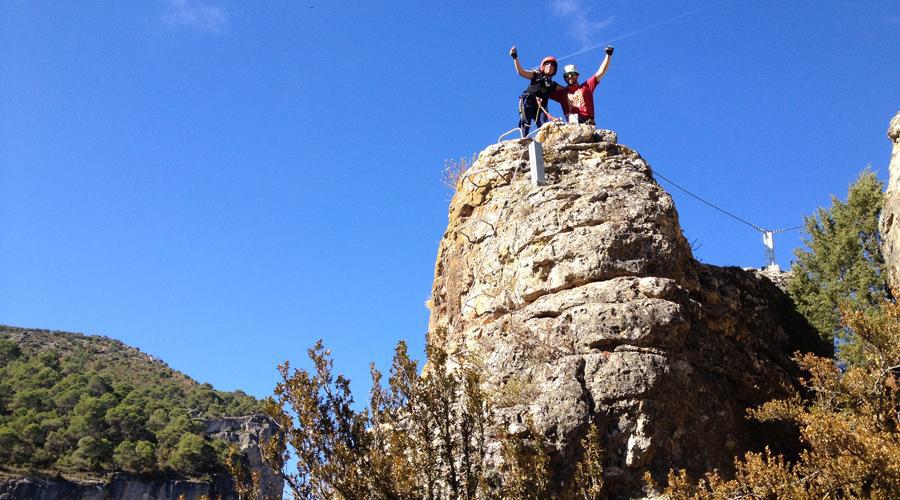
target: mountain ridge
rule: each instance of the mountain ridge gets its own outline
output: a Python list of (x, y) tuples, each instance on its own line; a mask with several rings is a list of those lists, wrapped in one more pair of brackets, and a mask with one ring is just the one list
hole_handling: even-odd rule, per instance
[[(203, 384), (185, 373), (172, 367), (161, 358), (145, 352), (118, 339), (103, 334), (88, 334), (81, 332), (73, 332), (62, 330), (24, 327), (0, 324), (0, 337), (5, 336), (16, 341), (19, 346), (28, 348), (32, 352), (81, 344), (85, 346), (106, 345), (111, 348), (117, 348), (171, 371), (176, 378), (199, 385)], [(93, 353), (102, 354), (106, 351), (95, 351)], [(41, 341), (36, 341), (35, 336), (39, 337)]]
[[(278, 430), (262, 412), (262, 402), (242, 391), (217, 391), (211, 384), (199, 382), (156, 357), (108, 336), (2, 325), (0, 329), (0, 468), (9, 478), (0, 488), (21, 499), (33, 495), (68, 495), (78, 498), (90, 494), (92, 482), (112, 491), (153, 492), (154, 498), (166, 498), (178, 491), (189, 499), (209, 496), (212, 491), (234, 499), (226, 464), (235, 457), (261, 473), (266, 487), (280, 490), (281, 482), (261, 466), (259, 444)], [(67, 476), (76, 482), (60, 479)]]

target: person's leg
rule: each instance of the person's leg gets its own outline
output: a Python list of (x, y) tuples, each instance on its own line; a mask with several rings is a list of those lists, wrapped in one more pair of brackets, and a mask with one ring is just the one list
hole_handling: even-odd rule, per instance
[(519, 119), (518, 126), (520, 129), (523, 137), (527, 134), (528, 126), (528, 122), (525, 113), (525, 100), (524, 96), (520, 96), (518, 101), (518, 105)]
[(536, 111), (536, 104), (533, 97), (527, 98), (524, 95), (519, 97), (519, 109), (520, 113), (519, 128), (521, 129), (523, 137), (527, 136), (529, 131), (531, 122), (535, 119)]
[(536, 128), (540, 128), (548, 119), (548, 118), (545, 112), (539, 108), (536, 110), (535, 123)]

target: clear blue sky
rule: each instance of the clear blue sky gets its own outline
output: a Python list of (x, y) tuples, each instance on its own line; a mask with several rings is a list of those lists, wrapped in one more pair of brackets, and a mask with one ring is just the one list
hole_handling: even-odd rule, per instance
[[(638, 150), (658, 171), (757, 224), (775, 228), (795, 225), (834, 194), (844, 196), (851, 179), (868, 164), (885, 180), (890, 147), (884, 131), (900, 104), (900, 3), (893, 1), (695, 1), (387, 2), (178, 0), (51, 2), (7, 0), (0, 3), (0, 323), (107, 335), (125, 341), (218, 388), (269, 395), (276, 379), (275, 364), (286, 359), (302, 362), (306, 348), (320, 337), (334, 350), (337, 368), (351, 377), (358, 392), (366, 390), (368, 361), (385, 364), (397, 339), (407, 339), (416, 353), (422, 349), (436, 249), (445, 227), (449, 192), (439, 181), (443, 160), (479, 151), (516, 123), (515, 102), (527, 82), (516, 75), (506, 51), (515, 43), (526, 66), (549, 54), (564, 55), (690, 13), (673, 21), (620, 39), (611, 68), (595, 94), (600, 125), (617, 131), (621, 142)], [(696, 257), (713, 264), (755, 266), (763, 264), (761, 236), (663, 184), (675, 198), (686, 235), (699, 246)], [(602, 61), (602, 48), (568, 59), (589, 75)], [(799, 233), (777, 237), (779, 263), (787, 268)]]

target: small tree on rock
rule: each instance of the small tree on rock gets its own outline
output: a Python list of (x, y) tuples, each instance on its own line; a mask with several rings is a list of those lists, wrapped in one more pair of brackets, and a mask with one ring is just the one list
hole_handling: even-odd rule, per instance
[[(846, 203), (833, 196), (831, 209), (821, 208), (813, 215), (806, 218), (805, 225), (809, 237), (803, 240), (808, 249), (798, 249), (792, 276), (788, 284), (789, 292), (799, 310), (828, 342), (844, 343), (849, 347), (854, 344), (841, 325), (840, 308), (844, 305), (863, 310), (871, 310), (878, 307), (888, 294), (884, 278), (884, 258), (881, 251), (881, 238), (878, 228), (878, 217), (881, 209), (884, 185), (871, 170), (865, 169), (850, 187)], [(846, 355), (852, 356), (852, 348), (844, 350)]]

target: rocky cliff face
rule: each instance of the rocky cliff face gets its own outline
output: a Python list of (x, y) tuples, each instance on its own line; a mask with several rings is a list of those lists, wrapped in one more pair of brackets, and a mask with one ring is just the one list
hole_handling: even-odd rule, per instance
[(459, 181), (449, 211), (449, 224), (439, 247), (431, 302), (430, 340), (454, 354), (483, 364), (488, 386), (498, 402), (496, 432), (523, 432), (528, 423), (555, 443), (557, 480), (564, 483), (580, 452), (578, 444), (592, 421), (601, 426), (606, 454), (605, 478), (614, 497), (640, 496), (640, 477), (648, 470), (662, 483), (669, 468), (685, 468), (696, 473), (713, 469), (728, 470), (735, 455), (766, 443), (765, 431), (745, 419), (745, 409), (778, 395), (797, 382), (791, 352), (816, 346), (816, 337), (794, 311), (786, 295), (765, 278), (737, 268), (721, 268), (697, 263), (680, 228), (673, 200), (652, 178), (650, 166), (634, 151), (618, 143), (614, 133), (583, 125), (547, 126), (537, 135), (544, 147), (548, 184), (537, 188), (528, 179), (527, 140), (508, 141), (488, 147)]
[(260, 479), (260, 497), (264, 499), (278, 499), (282, 498), (284, 482), (270, 467), (263, 463), (260, 447), (260, 443), (269, 440), (278, 430), (273, 420), (264, 414), (240, 417), (227, 417), (207, 420), (205, 434), (211, 438), (222, 440), (237, 446), (245, 458), (250, 472), (258, 474)]
[(124, 474), (120, 474), (103, 483), (81, 483), (58, 479), (21, 478), (0, 481), (0, 500), (116, 500), (120, 499), (211, 500), (237, 500), (237, 496), (233, 491), (230, 484), (226, 479), (209, 483), (205, 483), (180, 480), (153, 480)]
[[(238, 500), (238, 496), (229, 477), (221, 476), (210, 482), (203, 482), (181, 479), (150, 478), (125, 474), (116, 474), (107, 481), (84, 483), (62, 479), (24, 478), (0, 479), (0, 500), (38, 499), (45, 500), (103, 500), (114, 499), (177, 500)], [(274, 474), (273, 470), (262, 463), (259, 447), (260, 441), (270, 438), (277, 431), (271, 419), (262, 414), (242, 417), (228, 417), (205, 420), (207, 437), (226, 441), (237, 446), (245, 457), (250, 471), (259, 473), (261, 490), (259, 499), (282, 499), (283, 480)]]
[(893, 145), (889, 169), (890, 174), (888, 186), (885, 196), (880, 223), (880, 230), (883, 240), (883, 251), (885, 258), (888, 282), (895, 297), (900, 296), (900, 112), (898, 112), (891, 121), (888, 128), (887, 134)]

